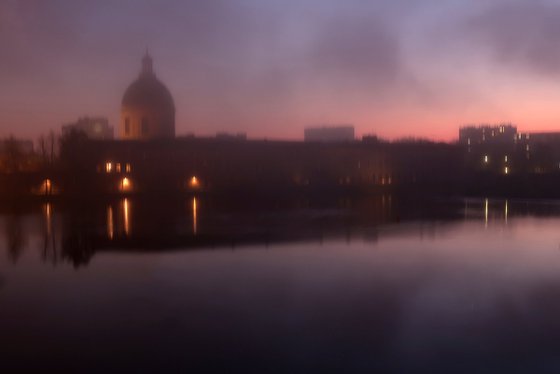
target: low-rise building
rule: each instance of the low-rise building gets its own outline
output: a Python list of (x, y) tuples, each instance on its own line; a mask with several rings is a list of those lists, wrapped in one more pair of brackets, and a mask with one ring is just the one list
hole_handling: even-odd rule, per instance
[(65, 135), (72, 131), (79, 131), (85, 133), (90, 139), (99, 140), (109, 140), (114, 138), (114, 131), (113, 127), (109, 125), (108, 119), (104, 117), (82, 117), (75, 122), (62, 126), (62, 134)]
[(304, 140), (307, 142), (347, 142), (355, 140), (355, 134), (354, 127), (350, 125), (341, 125), (339, 126), (332, 126), (312, 127), (304, 129)]

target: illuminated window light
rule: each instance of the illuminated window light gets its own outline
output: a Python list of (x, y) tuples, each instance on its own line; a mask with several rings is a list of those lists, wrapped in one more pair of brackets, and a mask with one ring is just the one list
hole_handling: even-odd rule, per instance
[(128, 173), (132, 172), (131, 171), (131, 165), (128, 163), (126, 163), (125, 166), (125, 171)]
[(121, 171), (121, 165), (122, 164), (118, 163), (115, 165), (115, 169), (117, 173), (120, 173)]
[(488, 163), (489, 161), (488, 155), (484, 155), (484, 159), (483, 157), (484, 163)]
[(107, 173), (111, 173), (113, 168), (113, 166), (112, 162), (107, 162), (105, 165), (105, 169)]
[(506, 174), (506, 176), (509, 172), (509, 168), (506, 166), (504, 169), (504, 174)]
[(508, 162), (508, 157), (506, 154), (504, 157), (504, 161), (507, 162)]

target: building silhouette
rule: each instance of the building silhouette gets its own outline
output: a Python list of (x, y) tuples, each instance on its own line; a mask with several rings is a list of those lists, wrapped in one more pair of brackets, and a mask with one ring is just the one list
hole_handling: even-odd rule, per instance
[(354, 127), (350, 125), (344, 125), (340, 126), (332, 126), (314, 127), (306, 128), (304, 131), (304, 140), (307, 142), (346, 142), (355, 140), (355, 136)]

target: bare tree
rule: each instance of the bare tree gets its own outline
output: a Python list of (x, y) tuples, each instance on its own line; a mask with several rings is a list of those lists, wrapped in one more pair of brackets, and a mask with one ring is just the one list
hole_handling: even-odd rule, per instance
[(4, 140), (4, 148), (2, 154), (2, 163), (4, 167), (4, 171), (9, 173), (14, 172), (20, 171), (23, 165), (24, 161), (24, 156), (20, 145), (16, 139), (11, 135), (10, 137)]

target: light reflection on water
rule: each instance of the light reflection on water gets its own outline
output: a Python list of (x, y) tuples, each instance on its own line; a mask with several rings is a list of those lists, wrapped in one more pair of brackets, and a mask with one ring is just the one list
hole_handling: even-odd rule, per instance
[(107, 235), (108, 239), (112, 240), (114, 237), (114, 217), (113, 208), (110, 204), (107, 208)]
[(197, 212), (198, 208), (197, 205), (197, 201), (196, 197), (193, 197), (192, 200), (192, 222), (193, 234), (196, 235), (197, 233)]
[(123, 208), (123, 212), (124, 232), (127, 237), (128, 236), (130, 235), (130, 215), (129, 200), (125, 197), (122, 201)]
[[(0, 330), (3, 334), (0, 350), (9, 353), (7, 365), (35, 365), (27, 356), (40, 357), (36, 367), (47, 365), (69, 369), (101, 369), (115, 360), (131, 371), (169, 368), (245, 371), (278, 372), (450, 371), (455, 372), (554, 372), (558, 367), (557, 342), (560, 337), (560, 205), (485, 199), (459, 202), (437, 214), (422, 216), (422, 209), (410, 211), (395, 198), (387, 212), (387, 197), (371, 204), (344, 203), (345, 209), (276, 210), (264, 213), (211, 211), (210, 204), (199, 204), (193, 197), (180, 205), (169, 222), (153, 206), (125, 199), (104, 206), (98, 220), (79, 222), (52, 204), (43, 207), (42, 217), (34, 213), (2, 215), (5, 229), (0, 235), (0, 253), (8, 253), (0, 259)], [(46, 267), (36, 255), (34, 244), (60, 239), (59, 257), (68, 259), (64, 266)], [(150, 240), (177, 235), (169, 247), (139, 248), (135, 238)], [(70, 265), (73, 256), (82, 259), (90, 253), (88, 266), (75, 271)], [(197, 210), (207, 208), (202, 221), (198, 222)], [(112, 207), (122, 207), (114, 217)]]

